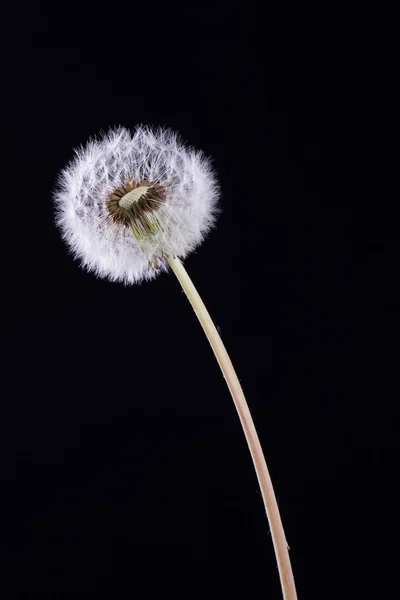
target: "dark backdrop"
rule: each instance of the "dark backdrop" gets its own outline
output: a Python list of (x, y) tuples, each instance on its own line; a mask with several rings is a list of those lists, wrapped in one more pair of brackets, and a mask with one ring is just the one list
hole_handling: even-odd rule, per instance
[[(394, 562), (385, 552), (397, 501), (394, 479), (397, 422), (396, 387), (386, 384), (396, 362), (383, 356), (385, 331), (397, 322), (398, 290), (390, 281), (397, 242), (376, 231), (373, 217), (355, 217), (345, 195), (331, 197), (331, 177), (321, 177), (321, 137), (334, 109), (322, 80), (329, 70), (324, 40), (328, 22), (315, 8), (277, 9), (253, 4), (130, 4), (18, 5), (3, 23), (2, 201), (1, 230), (2, 281), (1, 522), (0, 545), (5, 598), (86, 598), (231, 597), (236, 590), (245, 598), (281, 598), (269, 531), (253, 468), (233, 404), (203, 333), (173, 275), (163, 275), (153, 282), (129, 288), (99, 280), (81, 270), (67, 253), (53, 221), (52, 191), (59, 171), (89, 136), (115, 125), (134, 126), (137, 122), (170, 126), (212, 158), (222, 186), (222, 216), (206, 242), (185, 263), (220, 330), (248, 399), (272, 475), (288, 540), (300, 598), (359, 598), (364, 585), (379, 598)], [(333, 149), (333, 171), (342, 169), (346, 136)]]

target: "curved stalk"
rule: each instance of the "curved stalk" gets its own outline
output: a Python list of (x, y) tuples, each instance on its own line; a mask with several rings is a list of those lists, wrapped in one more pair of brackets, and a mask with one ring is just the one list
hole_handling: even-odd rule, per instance
[(170, 256), (168, 260), (171, 267), (179, 281), (201, 324), (215, 355), (230, 391), (242, 425), (252, 458), (260, 487), (271, 532), (280, 578), (284, 600), (297, 600), (297, 594), (286, 539), (273, 487), (262, 449), (245, 397), (231, 361), (218, 332), (202, 300), (179, 258)]

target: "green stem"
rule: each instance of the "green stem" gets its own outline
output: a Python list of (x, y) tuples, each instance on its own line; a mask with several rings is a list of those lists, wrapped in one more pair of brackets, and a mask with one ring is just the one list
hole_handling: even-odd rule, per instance
[(289, 556), (288, 548), (272, 483), (254, 423), (239, 381), (231, 361), (218, 332), (202, 300), (180, 260), (171, 256), (168, 260), (171, 267), (179, 281), (201, 324), (215, 355), (230, 391), (241, 422), (253, 461), (264, 503), (270, 527), (279, 573), (284, 600), (297, 600), (297, 594)]

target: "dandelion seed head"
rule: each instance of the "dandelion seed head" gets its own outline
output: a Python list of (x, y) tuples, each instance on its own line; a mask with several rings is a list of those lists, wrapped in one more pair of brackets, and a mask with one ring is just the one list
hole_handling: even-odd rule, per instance
[(138, 126), (132, 132), (122, 127), (111, 130), (100, 138), (90, 140), (86, 146), (75, 150), (75, 156), (61, 173), (54, 195), (56, 210), (56, 221), (70, 250), (86, 269), (100, 277), (129, 284), (151, 279), (167, 268), (167, 257), (171, 255), (184, 258), (199, 245), (215, 222), (218, 211), (219, 187), (209, 159), (201, 152), (184, 145), (176, 133), (169, 129)]

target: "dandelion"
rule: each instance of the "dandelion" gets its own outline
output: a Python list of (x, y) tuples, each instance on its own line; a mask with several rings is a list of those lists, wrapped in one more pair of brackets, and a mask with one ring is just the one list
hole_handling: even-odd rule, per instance
[(200, 244), (215, 221), (217, 210), (218, 185), (209, 161), (201, 153), (183, 145), (176, 134), (168, 129), (152, 130), (146, 127), (139, 127), (131, 134), (125, 127), (112, 130), (100, 140), (91, 140), (86, 147), (76, 150), (75, 157), (61, 174), (55, 197), (58, 224), (71, 251), (84, 267), (101, 277), (129, 284), (151, 279), (167, 268), (168, 256), (184, 257)]
[(285, 536), (271, 480), (256, 430), (244, 395), (235, 371), (217, 330), (208, 312), (181, 261), (201, 243), (215, 222), (218, 212), (219, 186), (209, 160), (199, 151), (186, 147), (175, 133), (168, 129), (138, 126), (132, 133), (123, 127), (110, 131), (99, 139), (93, 139), (83, 148), (76, 150), (74, 158), (61, 174), (54, 196), (56, 209), (56, 221), (70, 250), (85, 268), (99, 276), (128, 285), (153, 278), (170, 267), (176, 275), (204, 330), (225, 378), (237, 410), (255, 467), (271, 531), (280, 577), (283, 595), (286, 600), (295, 600), (297, 595)]

